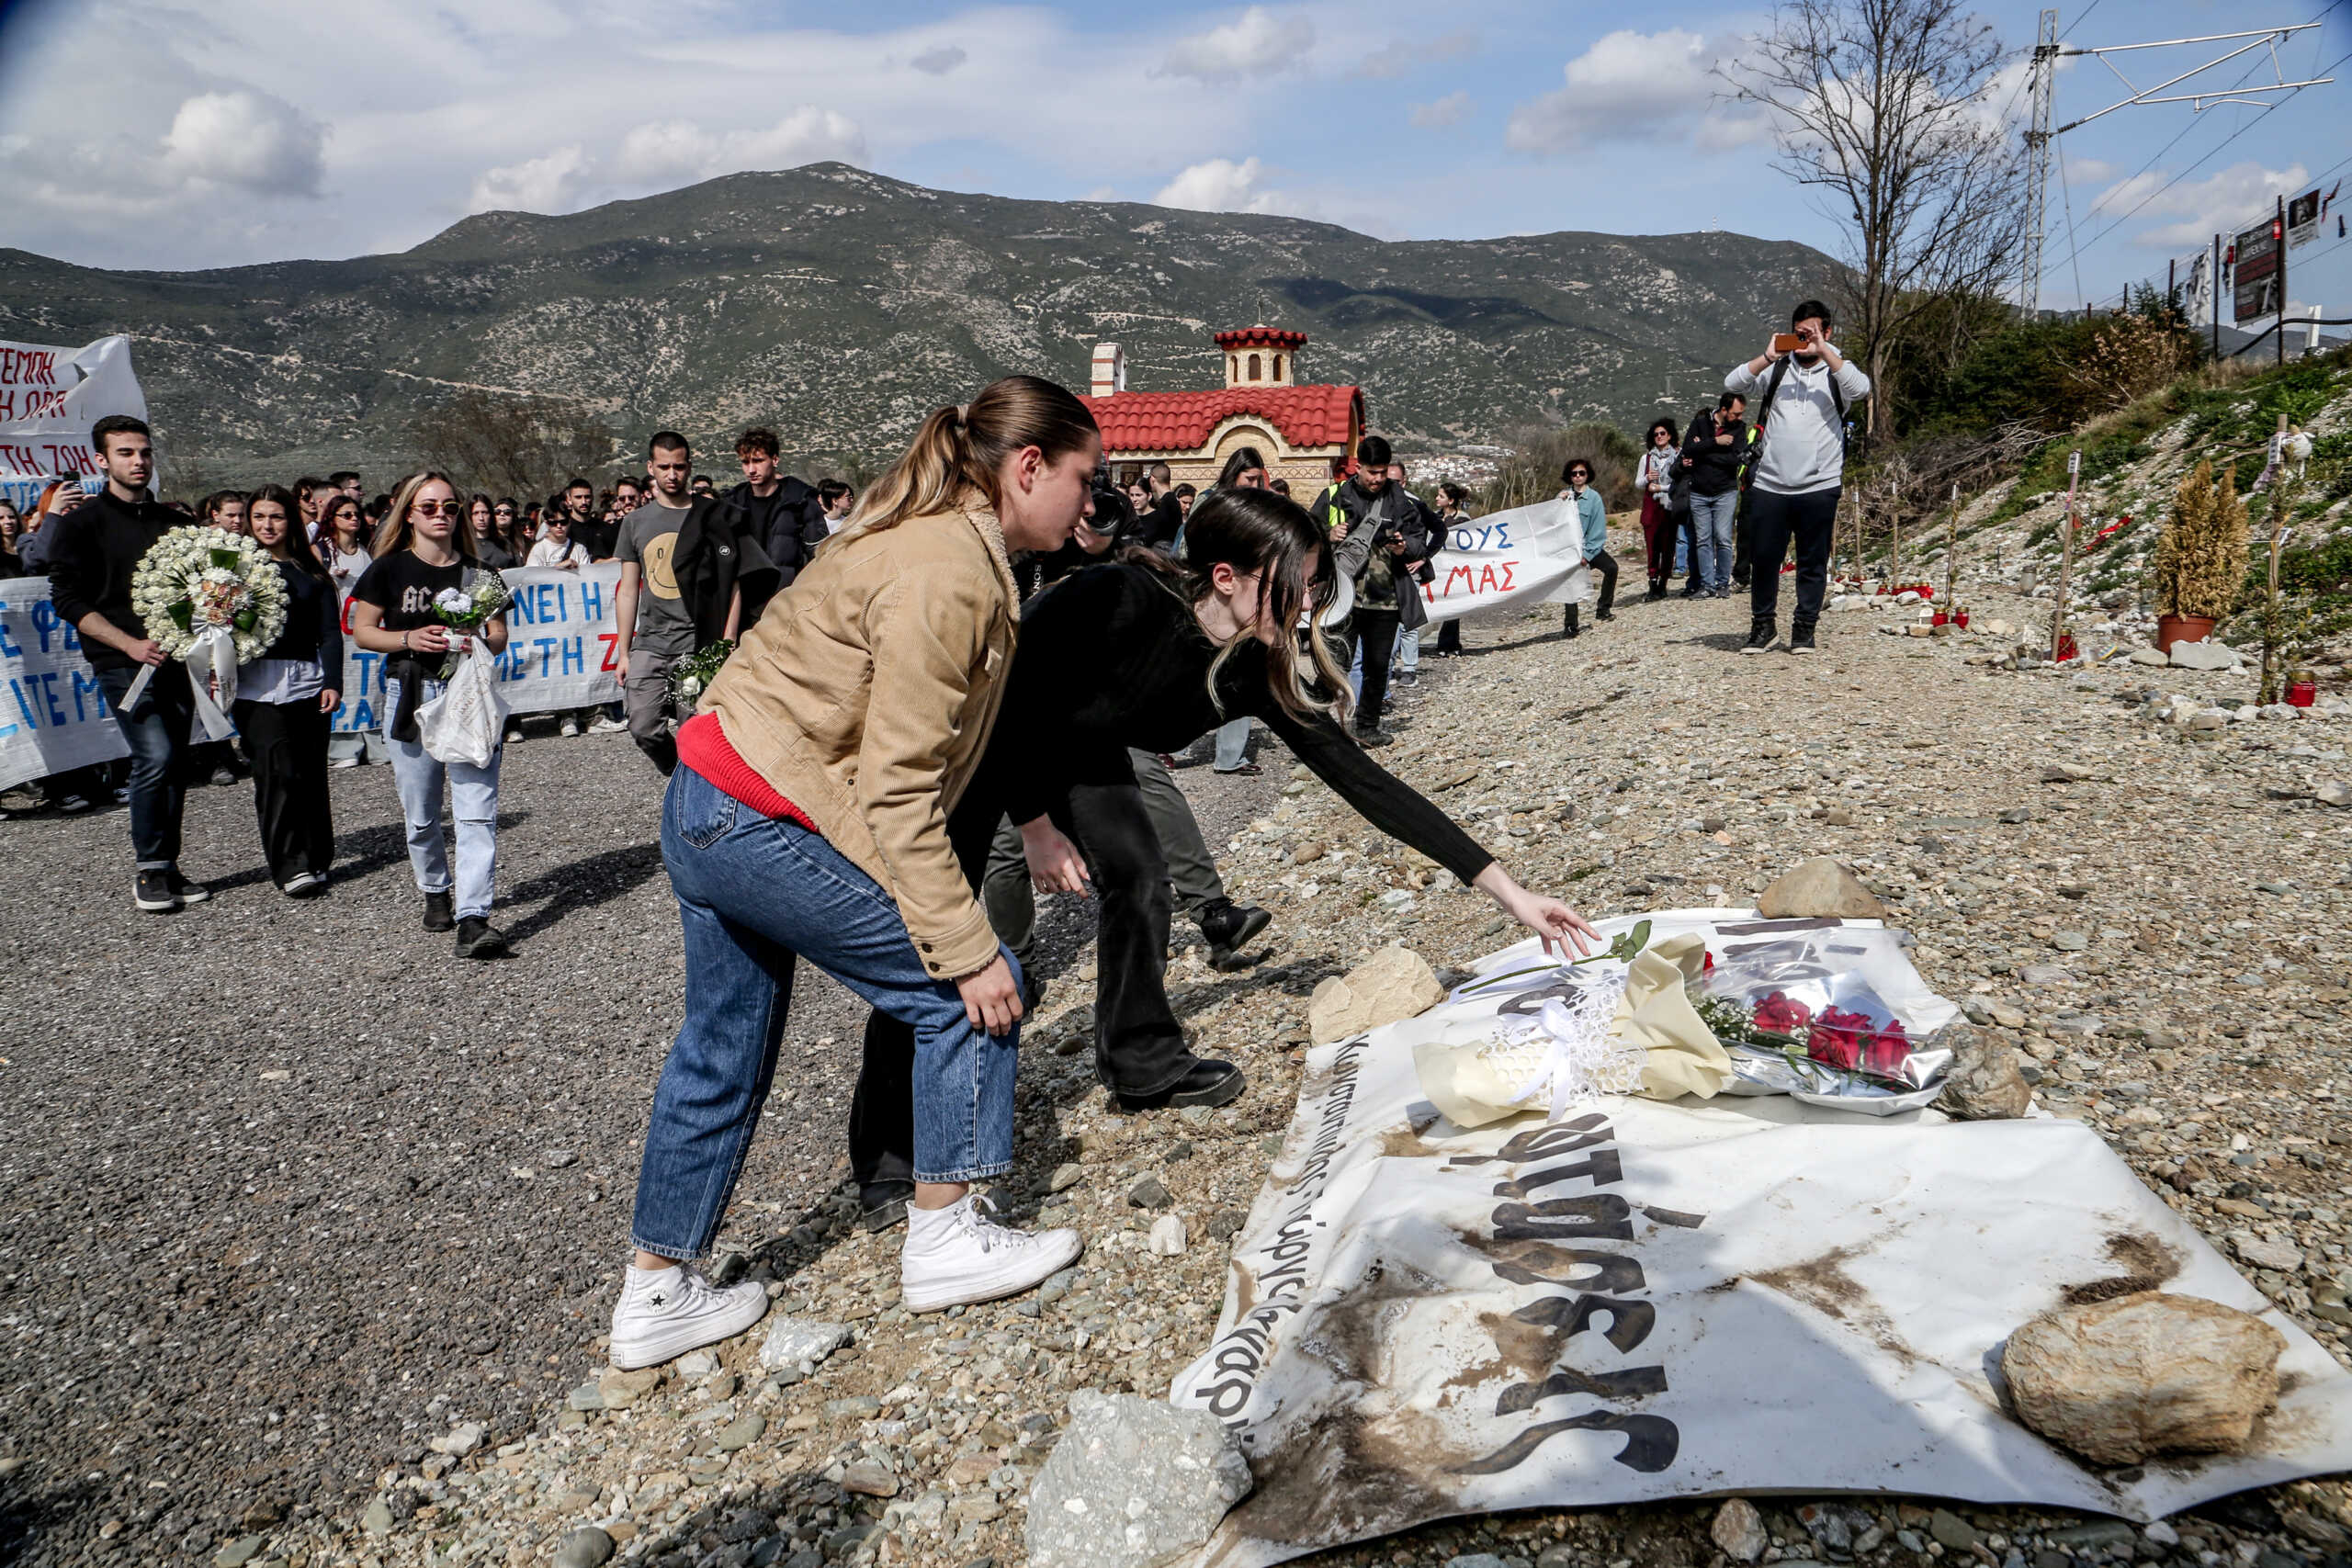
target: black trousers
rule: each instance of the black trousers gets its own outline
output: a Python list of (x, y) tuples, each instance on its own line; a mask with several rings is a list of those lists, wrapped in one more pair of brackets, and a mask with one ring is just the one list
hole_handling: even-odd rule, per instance
[(1777, 612), (1781, 562), (1793, 542), (1796, 563), (1796, 594), (1792, 625), (1809, 629), (1817, 620), (1825, 597), (1840, 487), (1830, 488), (1792, 496), (1751, 489), (1746, 509), (1750, 521), (1752, 613), (1758, 618), (1771, 618)]
[(1435, 651), (1441, 654), (1458, 654), (1461, 650), (1461, 621), (1457, 618), (1445, 621), (1441, 624)]
[(1749, 587), (1751, 580), (1751, 553), (1750, 513), (1754, 491), (1744, 491), (1735, 510), (1734, 541), (1731, 580), (1737, 586)]
[(299, 874), (327, 874), (334, 854), (328, 763), (329, 716), (312, 700), (277, 704), (241, 699), (233, 705), (233, 715), (252, 761), (260, 838), (273, 881), (281, 887)]
[[(1608, 615), (1613, 610), (1614, 596), (1620, 572), (1619, 562), (1604, 548), (1589, 559), (1589, 566), (1600, 574), (1601, 585), (1596, 604), (1596, 615)], [(1574, 635), (1579, 628), (1579, 606), (1572, 603), (1565, 606), (1564, 630)]]
[[(1165, 968), (1173, 903), (1164, 855), (1125, 753), (1088, 761), (1066, 801), (1048, 809), (1053, 821), (1076, 843), (1088, 866), (1098, 919), (1094, 1062), (1099, 1079), (1114, 1093), (1148, 1097), (1173, 1086), (1195, 1062), (1166, 997)], [(913, 1119), (911, 1081), (914, 1044), (911, 1028), (877, 1011), (869, 1015), (849, 1129), (852, 1172), (862, 1188), (912, 1180)], [(979, 887), (1003, 807), (983, 776), (950, 818), (949, 834), (967, 880)]]
[[(1349, 635), (1352, 643), (1361, 648), (1363, 678), (1361, 696), (1354, 716), (1354, 726), (1360, 732), (1374, 729), (1385, 707), (1400, 620), (1398, 610), (1359, 609), (1352, 615)], [(1352, 648), (1346, 662), (1352, 663), (1355, 652)]]

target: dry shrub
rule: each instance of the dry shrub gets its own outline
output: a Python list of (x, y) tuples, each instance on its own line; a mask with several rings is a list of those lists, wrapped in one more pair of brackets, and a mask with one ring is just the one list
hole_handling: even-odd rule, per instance
[(2225, 469), (2217, 485), (2210, 458), (2184, 477), (2177, 491), (2174, 515), (2158, 538), (2151, 566), (2159, 613), (2222, 620), (2233, 612), (2246, 572), (2249, 527), (2246, 508), (2236, 494), (2234, 473)]
[(2141, 398), (2162, 389), (2197, 364), (2196, 342), (2188, 334), (2135, 314), (2124, 314), (2104, 319), (2092, 333), (2087, 345), (2062, 367), (2066, 381), (2098, 412), (2118, 411)]

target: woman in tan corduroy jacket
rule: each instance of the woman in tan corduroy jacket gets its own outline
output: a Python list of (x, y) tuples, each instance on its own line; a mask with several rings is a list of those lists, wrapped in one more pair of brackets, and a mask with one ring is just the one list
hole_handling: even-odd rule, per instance
[(638, 1249), (614, 1314), (610, 1356), (622, 1368), (648, 1366), (742, 1332), (765, 1311), (759, 1283), (718, 1289), (682, 1265), (706, 1254), (719, 1225), (772, 1078), (797, 957), (804, 956), (913, 1032), (916, 1180), (902, 1258), (903, 1304), (918, 1312), (1017, 1293), (1069, 1264), (1080, 1247), (1075, 1231), (1023, 1234), (997, 1225), (967, 1184), (1011, 1168), (1020, 975), (994, 936), (949, 843), (944, 823), (983, 752), (1013, 651), (1018, 612), (1008, 552), (1060, 548), (1088, 511), (1101, 438), (1083, 403), (1051, 383), (1017, 376), (994, 382), (966, 406), (935, 410), (903, 457), (746, 637), (678, 738), (679, 761), (664, 803), (662, 845), (685, 931), (687, 1013), (660, 1079), (644, 1147), (632, 1233)]

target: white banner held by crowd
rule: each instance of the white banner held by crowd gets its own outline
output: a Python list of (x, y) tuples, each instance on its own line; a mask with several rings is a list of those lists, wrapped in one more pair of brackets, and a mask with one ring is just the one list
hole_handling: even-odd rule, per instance
[[(1887, 1494), (2053, 1506), (2152, 1519), (2225, 1493), (2352, 1467), (2352, 1377), (2223, 1260), (2088, 1128), (2070, 1120), (1950, 1122), (1922, 1111), (1880, 1121), (1773, 1099), (1596, 1100), (1553, 1124), (1532, 1114), (1464, 1132), (1426, 1105), (1411, 1049), (1509, 1003), (1506, 991), (1311, 1052), (1295, 1122), (1235, 1249), (1226, 1305), (1209, 1349), (1175, 1379), (1172, 1403), (1214, 1413), (1240, 1434), (1257, 1483), (1201, 1555), (1214, 1568), (1256, 1568), (1450, 1516), (1736, 1494)], [(2007, 1336), (2081, 1287), (2164, 1288), (2257, 1314), (2286, 1337), (2280, 1406), (2240, 1455), (2181, 1457), (2127, 1472), (2085, 1466), (2008, 1416), (1993, 1371)], [(1650, 915), (1658, 939), (1690, 930), (1737, 939), (1752, 914), (1711, 908)], [(1532, 942), (1481, 963), (1487, 973), (1539, 962)], [(1600, 922), (1604, 942), (1642, 916)]]
[(130, 338), (116, 334), (78, 348), (0, 341), (0, 491), (22, 506), (29, 505), (52, 477), (96, 477), (99, 467), (88, 439), (91, 426), (98, 418), (120, 413), (145, 420), (147, 404), (131, 367)]
[(79, 635), (54, 610), (45, 576), (0, 581), (0, 680), (6, 683), (6, 700), (0, 704), (0, 788), (130, 754), (105, 696), (83, 652)]
[(1442, 545), (1430, 561), (1436, 576), (1421, 589), (1431, 623), (1525, 601), (1577, 603), (1589, 596), (1590, 572), (1583, 566), (1581, 528), (1574, 503), (1555, 499), (1466, 521), (1446, 530)]

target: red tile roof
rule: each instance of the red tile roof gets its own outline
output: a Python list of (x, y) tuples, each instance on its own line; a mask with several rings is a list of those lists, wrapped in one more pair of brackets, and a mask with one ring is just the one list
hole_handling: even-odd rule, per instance
[(1101, 427), (1107, 453), (1190, 451), (1203, 447), (1217, 425), (1236, 415), (1253, 415), (1271, 423), (1292, 447), (1344, 447), (1363, 418), (1363, 394), (1354, 386), (1308, 385), (1246, 387), (1184, 392), (1120, 392), (1108, 397), (1083, 399)]

